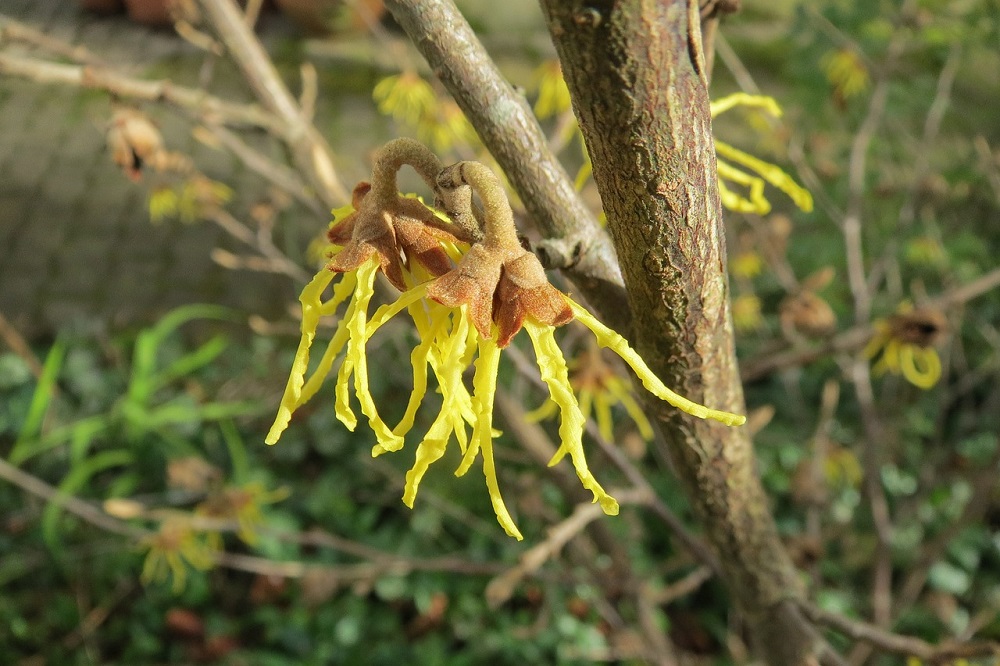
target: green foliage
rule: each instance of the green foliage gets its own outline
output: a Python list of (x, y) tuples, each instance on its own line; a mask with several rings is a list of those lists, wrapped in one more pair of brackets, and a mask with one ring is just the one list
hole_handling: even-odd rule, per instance
[[(527, 537), (523, 545), (508, 541), (496, 527), (478, 474), (454, 478), (461, 457), (453, 450), (431, 471), (412, 512), (399, 501), (412, 452), (371, 460), (371, 436), (350, 434), (336, 419), (333, 386), (298, 411), (278, 447), (262, 443), (295, 351), (291, 339), (236, 333), (230, 313), (211, 306), (190, 306), (170, 313), (151, 328), (113, 339), (61, 336), (33, 350), (42, 360), (39, 377), (19, 355), (0, 352), (0, 455), (65, 494), (107, 509), (138, 535), (131, 538), (102, 531), (52, 503), (0, 481), (0, 663), (10, 663), (441, 664), (585, 664), (613, 643), (604, 592), (608, 556), (566, 550), (514, 589), (512, 600), (492, 609), (483, 594), (492, 572), (511, 566), (574, 506), (506, 435), (496, 441), (511, 509)], [(872, 275), (872, 319), (889, 320), (902, 302), (944, 292), (993, 271), (1000, 248), (996, 222), (1000, 166), (995, 2), (924, 0), (900, 23), (899, 2), (750, 3), (721, 27), (765, 93), (777, 99), (785, 113), (781, 121), (739, 109), (716, 118), (716, 134), (806, 183), (788, 146), (801, 146), (800, 162), (814, 173), (815, 210), (807, 214), (779, 195), (769, 217), (727, 215), (733, 291), (747, 306), (736, 344), (745, 366), (783, 346), (812, 350), (856, 323), (841, 226), (849, 194), (849, 156), (883, 71), (891, 39), (903, 35), (904, 55), (889, 72), (885, 116), (868, 147), (860, 210), (865, 267)], [(856, 350), (819, 357), (751, 382), (744, 389), (757, 425), (754, 453), (781, 533), (817, 606), (858, 620), (871, 618), (872, 564), (879, 546), (863, 476), (869, 466), (894, 522), (889, 549), (895, 597), (892, 629), (939, 645), (974, 630), (980, 638), (1000, 639), (1000, 543), (995, 482), (1000, 453), (997, 372), (1000, 344), (1000, 299), (992, 292), (944, 313), (949, 324), (937, 348), (944, 370), (936, 384), (922, 390), (892, 372), (873, 379), (874, 399), (883, 437), (871, 441), (848, 369)], [(712, 581), (680, 599), (655, 607), (650, 618), (699, 663), (730, 663), (740, 635), (723, 583)], [(645, 583), (663, 589), (696, 567), (650, 510), (623, 505), (621, 517), (602, 520)], [(451, 101), (408, 74), (381, 82), (378, 103), (440, 145), (461, 154), (469, 132)], [(156, 539), (169, 518), (181, 520), (197, 548), (255, 558), (255, 564), (305, 564), (302, 576), (278, 579), (180, 555), (180, 569), (155, 556), (146, 584), (139, 579), (151, 554), (170, 550)], [(695, 525), (680, 482), (617, 424), (612, 431), (661, 500), (689, 525)], [(408, 371), (372, 373), (371, 392), (393, 421), (402, 415), (411, 379)], [(960, 62), (937, 138), (924, 141), (929, 109), (950, 56)], [(408, 368), (412, 340), (389, 330), (372, 355), (372, 368)], [(499, 379), (529, 407), (541, 404), (542, 395), (505, 365)], [(616, 486), (626, 483), (587, 438), (591, 467)], [(721, 58), (716, 59), (712, 98), (738, 91)], [(792, 316), (789, 305), (805, 293), (821, 320)], [(555, 146), (576, 140), (574, 131), (548, 120)], [(192, 459), (206, 475), (178, 486), (177, 476)], [(369, 95), (377, 79), (367, 70), (348, 83)], [(570, 113), (558, 91), (548, 90), (550, 112)], [(324, 95), (345, 79), (322, 69)], [(565, 149), (569, 174), (580, 168), (581, 154)], [(876, 656), (869, 664), (904, 663), (903, 656)], [(191, 526), (222, 515), (225, 528)], [(627, 609), (619, 619), (629, 629), (641, 624)], [(911, 575), (927, 581), (905, 598)], [(850, 649), (850, 641), (831, 633), (837, 648)], [(517, 83), (534, 90), (529, 73)]]
[[(518, 552), (484, 516), (491, 511), (476, 479), (458, 479), (442, 473), (413, 513), (398, 498), (406, 462), (373, 464), (366, 448), (334, 420), (331, 395), (317, 397), (321, 405), (299, 421), (279, 447), (262, 447), (262, 436), (293, 350), (266, 338), (237, 339), (220, 332), (205, 338), (206, 318), (226, 319), (220, 309), (195, 306), (174, 311), (138, 335), (107, 341), (66, 337), (41, 351), (48, 362), (39, 382), (18, 355), (0, 354), (0, 444), (20, 443), (20, 466), (80, 499), (130, 501), (144, 509), (134, 527), (156, 526), (158, 511), (177, 518), (185, 507), (197, 506), (211, 489), (185, 490), (169, 483), (178, 461), (198, 457), (222, 472), (227, 487), (287, 485), (291, 494), (280, 503), (260, 503), (261, 520), (252, 553), (274, 561), (309, 560), (318, 568), (300, 581), (277, 582), (261, 576), (183, 561), (182, 586), (166, 562), (161, 575), (139, 582), (148, 546), (106, 533), (69, 516), (55, 503), (43, 504), (9, 485), (0, 484), (0, 506), (12, 521), (0, 535), (0, 591), (10, 603), (0, 604), (0, 663), (38, 656), (53, 664), (93, 663), (77, 649), (83, 618), (94, 607), (109, 611), (98, 632), (86, 636), (88, 649), (104, 663), (185, 663), (207, 653), (232, 664), (463, 664), (578, 663), (575, 650), (606, 645), (592, 608), (581, 618), (578, 598), (597, 594), (588, 584), (550, 581), (529, 584), (498, 614), (481, 595), (486, 578), (441, 571), (389, 574), (377, 570), (352, 576), (353, 558), (336, 550), (308, 548), (288, 539), (315, 527), (383, 553), (420, 560), (462, 552), (467, 562), (514, 561)], [(405, 388), (406, 380), (387, 377), (372, 390), (392, 396)], [(221, 547), (245, 553), (246, 545), (223, 531)], [(180, 326), (199, 323), (197, 335), (181, 336)], [(192, 620), (200, 633), (186, 633)], [(538, 530), (535, 518), (524, 522)], [(392, 343), (382, 347), (392, 357)]]

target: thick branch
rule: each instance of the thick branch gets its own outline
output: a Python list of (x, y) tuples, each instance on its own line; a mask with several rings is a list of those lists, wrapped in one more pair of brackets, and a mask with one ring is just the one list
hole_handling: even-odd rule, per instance
[[(684, 0), (613, 3), (543, 0), (543, 6), (594, 166), (594, 176), (604, 204), (634, 315), (635, 344), (653, 370), (687, 396), (710, 407), (739, 412), (745, 408), (737, 369), (728, 304), (724, 232), (720, 207), (697, 4)], [(802, 664), (808, 659), (836, 661), (809, 622), (789, 600), (802, 596), (796, 573), (780, 541), (756, 469), (747, 432), (689, 418), (663, 406), (651, 406), (668, 443), (669, 454), (716, 551), (735, 600), (750, 622), (755, 641), (769, 665)]]
[(548, 147), (546, 138), (525, 99), (506, 81), (452, 1), (387, 0), (386, 5), (455, 99), (508, 177), (532, 218), (546, 237), (566, 239), (572, 250), (566, 254), (568, 275), (608, 322), (620, 330), (628, 329), (628, 311), (621, 306), (624, 302), (621, 277), (614, 252), (607, 235), (576, 193), (566, 172)]

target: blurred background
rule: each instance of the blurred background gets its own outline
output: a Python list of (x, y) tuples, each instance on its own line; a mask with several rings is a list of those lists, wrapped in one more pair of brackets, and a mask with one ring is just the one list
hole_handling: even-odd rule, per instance
[[(399, 502), (410, 454), (371, 458), (369, 434), (348, 432), (335, 418), (330, 387), (298, 413), (277, 447), (263, 445), (298, 341), (298, 292), (320, 266), (331, 204), (315, 194), (287, 142), (262, 119), (252, 90), (193, 3), (181, 0), (4, 0), (0, 9), (0, 664), (414, 664), (747, 663), (749, 641), (711, 569), (681, 546), (663, 511), (698, 533), (680, 488), (626, 407), (611, 400), (601, 431), (619, 456), (588, 440), (591, 466), (616, 487), (629, 488), (637, 471), (660, 503), (630, 507), (556, 546), (550, 530), (575, 512), (561, 466), (548, 471), (513, 426), (497, 451), (503, 486), (527, 540), (514, 543), (498, 526), (478, 475), (454, 478), (455, 451), (430, 473), (412, 512)], [(935, 642), (1000, 637), (1000, 507), (996, 481), (1000, 450), (1000, 225), (1000, 6), (993, 0), (747, 2), (717, 27), (711, 99), (739, 92), (771, 96), (783, 112), (752, 102), (717, 113), (718, 156), (744, 176), (723, 172), (734, 320), (758, 462), (781, 533), (818, 608)], [(244, 6), (278, 72), (328, 145), (343, 196), (369, 175), (371, 152), (396, 135), (418, 137), (447, 162), (488, 156), (460, 111), (377, 0), (278, 0)], [(583, 196), (599, 216), (600, 202), (539, 7), (526, 0), (503, 4), (466, 0), (458, 5), (508, 80), (523, 91)], [(410, 393), (410, 330), (388, 326), (372, 353), (372, 393), (398, 418)], [(514, 403), (502, 412), (512, 424), (544, 403), (545, 395), (516, 344), (500, 379)], [(620, 375), (568, 330), (562, 346), (598, 394)], [(829, 638), (856, 663), (899, 664), (904, 656), (865, 652), (835, 632)], [(519, 565), (519, 556), (546, 542), (553, 546), (536, 569)], [(892, 606), (880, 609), (873, 585), (890, 593)], [(522, 211), (516, 211), (528, 238), (538, 238)], [(542, 420), (537, 430), (552, 437), (556, 424)]]

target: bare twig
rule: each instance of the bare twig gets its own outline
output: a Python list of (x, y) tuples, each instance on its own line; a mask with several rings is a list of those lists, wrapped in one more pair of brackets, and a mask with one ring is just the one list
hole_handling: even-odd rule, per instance
[(12, 351), (20, 357), (28, 366), (32, 373), (37, 379), (41, 377), (43, 370), (42, 363), (34, 353), (24, 338), (10, 323), (2, 313), (0, 313), (0, 337)]
[(318, 81), (316, 68), (310, 62), (304, 62), (300, 67), (300, 76), (302, 84), (302, 89), (300, 94), (299, 103), (304, 120), (309, 123), (313, 121), (315, 114), (316, 103), (318, 95)]
[(297, 172), (280, 163), (275, 162), (248, 145), (237, 135), (219, 124), (205, 126), (218, 140), (218, 141), (235, 155), (250, 169), (268, 180), (277, 187), (285, 191), (318, 215), (325, 213), (315, 196), (303, 183)]
[(0, 52), (0, 74), (15, 76), (46, 84), (60, 84), (102, 90), (118, 97), (149, 102), (164, 102), (195, 113), (205, 121), (231, 125), (247, 125), (264, 129), (280, 137), (285, 137), (286, 128), (274, 116), (255, 105), (242, 105), (230, 103), (199, 90), (176, 85), (167, 80), (144, 81), (121, 75), (106, 68), (63, 64)]
[[(786, 368), (804, 365), (832, 354), (853, 352), (865, 346), (874, 332), (872, 324), (862, 323), (844, 331), (814, 347), (788, 349), (747, 360), (742, 364), (741, 377), (745, 383), (760, 379), (773, 372)], [(945, 310), (955, 305), (967, 302), (987, 293), (1000, 286), (1000, 267), (966, 284), (949, 290), (922, 304), (935, 309)]]
[[(206, 217), (234, 237), (260, 252), (267, 263), (262, 264), (255, 261), (248, 265), (242, 265), (238, 267), (271, 272), (277, 272), (285, 274), (300, 282), (307, 282), (311, 276), (299, 265), (290, 259), (274, 246), (268, 235), (264, 234), (255, 234), (247, 227), (225, 210), (221, 208), (215, 208), (207, 212)], [(238, 258), (236, 256), (223, 250), (216, 250), (222, 261), (216, 260), (223, 266), (228, 259)]]
[[(889, 88), (889, 77), (883, 74), (875, 85), (866, 115), (855, 135), (850, 152), (848, 171), (848, 199), (846, 212), (841, 225), (845, 241), (848, 281), (854, 301), (855, 322), (865, 322), (870, 314), (871, 298), (864, 263), (861, 232), (867, 158), (868, 151), (885, 111)], [(890, 44), (887, 55), (887, 62), (894, 63), (902, 49), (902, 40), (897, 37)]]
[(930, 664), (941, 664), (956, 659), (1000, 655), (1000, 644), (990, 641), (958, 643), (947, 643), (935, 646), (918, 638), (892, 633), (874, 625), (850, 619), (840, 614), (827, 611), (807, 602), (798, 602), (802, 611), (815, 622), (829, 627), (857, 641), (863, 642), (871, 646), (891, 653), (912, 656)]
[(135, 539), (145, 536), (148, 532), (130, 525), (111, 516), (92, 504), (76, 497), (62, 492), (38, 478), (12, 465), (0, 457), (0, 478), (35, 496), (50, 502), (105, 531)]
[(110, 599), (105, 600), (85, 615), (77, 627), (63, 639), (62, 643), (66, 647), (72, 649), (87, 641), (100, 627), (107, 619), (118, 605), (137, 589), (137, 582), (127, 579), (120, 582)]
[(915, 217), (917, 194), (930, 166), (931, 148), (938, 136), (942, 120), (950, 102), (952, 87), (961, 63), (962, 51), (961, 42), (956, 42), (951, 48), (946, 61), (939, 75), (935, 95), (930, 105), (925, 119), (922, 138), (916, 151), (914, 171), (907, 196), (900, 210), (899, 217), (900, 226), (905, 228), (912, 224)]
[[(520, 563), (492, 579), (486, 588), (485, 594), (489, 604), (495, 608), (506, 602), (513, 594), (515, 587), (525, 578), (532, 575), (547, 561), (555, 557), (565, 544), (582, 531), (593, 521), (604, 515), (600, 505), (588, 502), (578, 505), (570, 516), (548, 530), (548, 537), (524, 553), (520, 558)], [(616, 490), (613, 494), (617, 497), (620, 504), (643, 504), (649, 499), (646, 494), (638, 491)]]
[(300, 108), (279, 75), (273, 63), (256, 37), (247, 25), (244, 16), (232, 0), (198, 0), (201, 8), (262, 105), (276, 115), (286, 127), (285, 137), (296, 165), (306, 175), (326, 206), (332, 208), (350, 200), (350, 195), (341, 183), (334, 168), (331, 148), (315, 127), (307, 121)]
[(0, 45), (7, 40), (26, 43), (58, 56), (66, 58), (75, 62), (88, 65), (101, 66), (105, 64), (103, 60), (81, 45), (71, 45), (61, 40), (50, 36), (27, 25), (0, 14)]
[[(329, 547), (358, 555), (367, 556), (373, 561), (350, 565), (331, 565), (294, 561), (281, 562), (253, 556), (226, 552), (214, 554), (216, 565), (243, 571), (293, 578), (300, 578), (310, 571), (328, 571), (342, 581), (373, 579), (382, 574), (404, 575), (413, 571), (445, 571), (467, 575), (494, 575), (508, 569), (504, 564), (470, 562), (467, 558), (451, 557), (414, 559), (386, 554), (357, 544), (348, 548), (348, 541), (325, 533), (309, 532), (302, 534), (277, 534), (279, 538), (300, 543)], [(68, 512), (107, 532), (138, 540), (151, 535), (149, 530), (135, 526), (111, 515), (90, 503), (72, 495), (68, 495), (33, 475), (23, 471), (0, 458), (0, 477), (34, 496), (55, 503)], [(192, 523), (196, 528), (232, 532), (239, 531), (239, 525), (232, 521), (221, 521), (192, 516)], [(157, 518), (158, 514), (151, 512), (142, 515), (148, 518)]]
[(887, 627), (892, 619), (892, 561), (891, 544), (893, 529), (888, 501), (882, 484), (881, 469), (881, 454), (886, 435), (883, 425), (876, 408), (872, 388), (869, 361), (865, 358), (854, 358), (849, 361), (848, 375), (854, 386), (866, 438), (862, 445), (862, 464), (864, 471), (864, 492), (868, 499), (876, 534), (876, 544), (872, 572), (872, 611), (877, 626)]
[(986, 137), (980, 134), (973, 141), (973, 145), (982, 164), (982, 167), (993, 189), (997, 202), (1000, 203), (1000, 171), (993, 155), (992, 150)]
[(661, 589), (647, 592), (651, 602), (658, 606), (667, 605), (678, 599), (692, 593), (713, 577), (714, 573), (710, 567), (702, 565), (697, 567), (675, 582)]

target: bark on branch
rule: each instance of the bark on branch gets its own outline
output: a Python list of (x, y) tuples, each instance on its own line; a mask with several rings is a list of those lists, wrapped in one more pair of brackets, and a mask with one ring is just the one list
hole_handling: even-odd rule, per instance
[[(729, 309), (724, 237), (697, 2), (685, 0), (624, 2), (541, 1), (590, 154), (631, 304), (635, 344), (654, 372), (693, 399), (716, 408), (739, 412), (745, 409), (735, 355)], [(802, 597), (797, 575), (779, 538), (755, 466), (751, 444), (747, 432), (696, 419), (650, 404), (668, 443), (668, 452), (717, 552), (734, 599), (747, 618), (757, 646), (766, 663), (776, 666), (839, 662), (794, 602)]]

